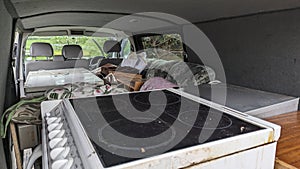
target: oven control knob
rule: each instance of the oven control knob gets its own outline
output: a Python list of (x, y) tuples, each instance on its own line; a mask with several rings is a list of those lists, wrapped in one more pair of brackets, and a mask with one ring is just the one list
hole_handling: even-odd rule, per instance
[(61, 121), (61, 117), (51, 117), (47, 119), (47, 124), (49, 125), (53, 123), (59, 123)]
[(63, 129), (61, 130), (52, 130), (48, 135), (48, 136), (51, 141), (53, 138), (62, 138), (65, 134), (65, 130)]
[(61, 123), (53, 123), (48, 126), (48, 131), (50, 132), (54, 130), (60, 130), (62, 128), (63, 124)]
[(65, 146), (65, 145), (67, 142), (67, 138), (56, 138), (52, 139), (49, 143), (49, 147), (52, 149)]
[(67, 157), (70, 152), (70, 147), (58, 147), (60, 148), (56, 148), (50, 151), (50, 156), (52, 160), (56, 160), (65, 159)]
[(57, 160), (52, 163), (52, 169), (70, 169), (72, 166), (74, 162), (74, 159), (72, 158), (67, 159)]

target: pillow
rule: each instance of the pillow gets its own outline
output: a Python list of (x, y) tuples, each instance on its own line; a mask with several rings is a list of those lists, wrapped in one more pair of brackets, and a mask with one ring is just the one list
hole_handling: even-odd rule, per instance
[(193, 75), (193, 79), (192, 79), (195, 86), (197, 86), (201, 84), (209, 83), (211, 81), (215, 80), (215, 73), (213, 69), (207, 66), (202, 65), (193, 63), (187, 63), (187, 64), (189, 67), (194, 76)]
[(150, 60), (147, 60), (148, 65), (147, 68), (147, 76), (146, 74), (147, 79), (151, 78), (152, 77), (161, 77), (166, 78), (168, 74), (168, 73), (172, 66), (178, 62), (179, 61), (169, 61), (158, 59), (154, 59)]
[(148, 71), (147, 69), (146, 78), (147, 79), (149, 79), (155, 77), (159, 77), (166, 78), (168, 74), (166, 71), (162, 71), (161, 69), (149, 69)]
[(133, 68), (136, 64), (138, 60), (136, 59), (130, 59), (126, 58), (128, 59), (123, 59), (123, 60), (120, 66), (123, 67), (132, 67)]
[(131, 67), (136, 69), (139, 70), (139, 73), (142, 72), (147, 65), (146, 58), (146, 53), (144, 52), (137, 54), (134, 52), (133, 52), (127, 57), (129, 58), (123, 59), (123, 60), (120, 66), (123, 67)]
[(189, 85), (187, 84), (192, 84), (196, 86), (201, 84), (208, 83), (213, 80), (215, 79), (215, 75), (214, 71), (210, 68), (206, 66), (198, 64), (191, 63), (185, 62), (179, 62), (175, 64), (174, 64), (168, 72), (166, 79), (174, 83), (176, 83), (181, 87)]

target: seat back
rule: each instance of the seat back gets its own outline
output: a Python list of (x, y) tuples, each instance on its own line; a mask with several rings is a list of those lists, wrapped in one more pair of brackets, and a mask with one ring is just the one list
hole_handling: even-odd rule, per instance
[[(49, 61), (36, 61), (36, 57), (40, 56), (51, 57), (53, 56), (53, 50), (52, 46), (48, 43), (40, 42), (34, 42), (36, 43), (32, 43), (30, 49), (30, 56), (35, 58), (35, 60), (33, 61), (29, 61), (25, 63), (25, 77), (27, 77), (28, 72), (32, 70), (36, 70), (37, 68), (35, 67), (37, 67), (44, 66), (39, 64), (40, 62), (42, 63), (51, 62)], [(38, 69), (42, 69), (42, 67), (41, 68)]]
[(61, 55), (57, 55), (53, 57), (53, 61), (56, 61), (54, 62), (59, 61), (65, 61), (65, 58)]
[(61, 69), (70, 68), (84, 68), (88, 69), (89, 67), (89, 60), (69, 60), (65, 61), (38, 61), (30, 62), (26, 63), (25, 68), (25, 74), (26, 78), (27, 76), (30, 71), (47, 70)]
[[(119, 42), (115, 40), (108, 40), (104, 42), (103, 48), (104, 52), (109, 53), (117, 53), (118, 57), (121, 50), (121, 46), (120, 42)], [(118, 66), (122, 61), (124, 59), (117, 57), (119, 58), (105, 58), (100, 61), (99, 60), (98, 67), (99, 67), (104, 65), (108, 63), (110, 63)]]
[[(52, 61), (35, 61), (27, 62), (25, 65), (25, 74), (26, 78), (27, 76), (30, 71), (47, 70), (61, 69), (70, 68), (75, 68), (77, 67), (89, 69), (89, 60), (85, 59), (73, 59), (76, 58), (81, 58), (83, 54), (82, 55), (82, 50), (80, 46), (76, 45), (66, 45), (63, 50), (63, 56), (55, 56)], [(50, 44), (46, 45), (45, 43), (37, 43), (39, 44), (34, 44), (32, 48), (32, 52), (33, 56), (48, 56), (53, 55), (53, 50)], [(70, 59), (65, 60), (65, 57)]]

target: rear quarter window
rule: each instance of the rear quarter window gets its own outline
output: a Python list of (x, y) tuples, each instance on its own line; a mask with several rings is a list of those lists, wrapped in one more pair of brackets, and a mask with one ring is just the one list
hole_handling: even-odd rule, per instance
[(167, 34), (157, 35), (145, 36), (141, 37), (141, 41), (144, 49), (147, 55), (147, 58), (154, 58), (166, 60), (183, 60), (184, 58), (184, 52), (182, 40), (181, 36), (179, 34), (173, 33), (175, 34)]

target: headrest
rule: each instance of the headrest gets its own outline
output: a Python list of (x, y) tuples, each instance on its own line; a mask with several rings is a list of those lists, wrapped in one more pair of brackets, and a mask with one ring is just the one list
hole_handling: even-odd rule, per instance
[(116, 52), (120, 52), (121, 50), (121, 46), (119, 42), (115, 40), (108, 40), (106, 41), (105, 42), (103, 48), (104, 52), (107, 53)]
[(62, 55), (67, 59), (79, 59), (83, 56), (83, 52), (81, 47), (78, 45), (65, 45), (64, 47), (63, 45), (62, 51)]
[(38, 42), (34, 42), (36, 43), (32, 43), (30, 49), (30, 55), (34, 57), (39, 56), (44, 56), (48, 57), (53, 56), (53, 50), (52, 46), (48, 43)]

